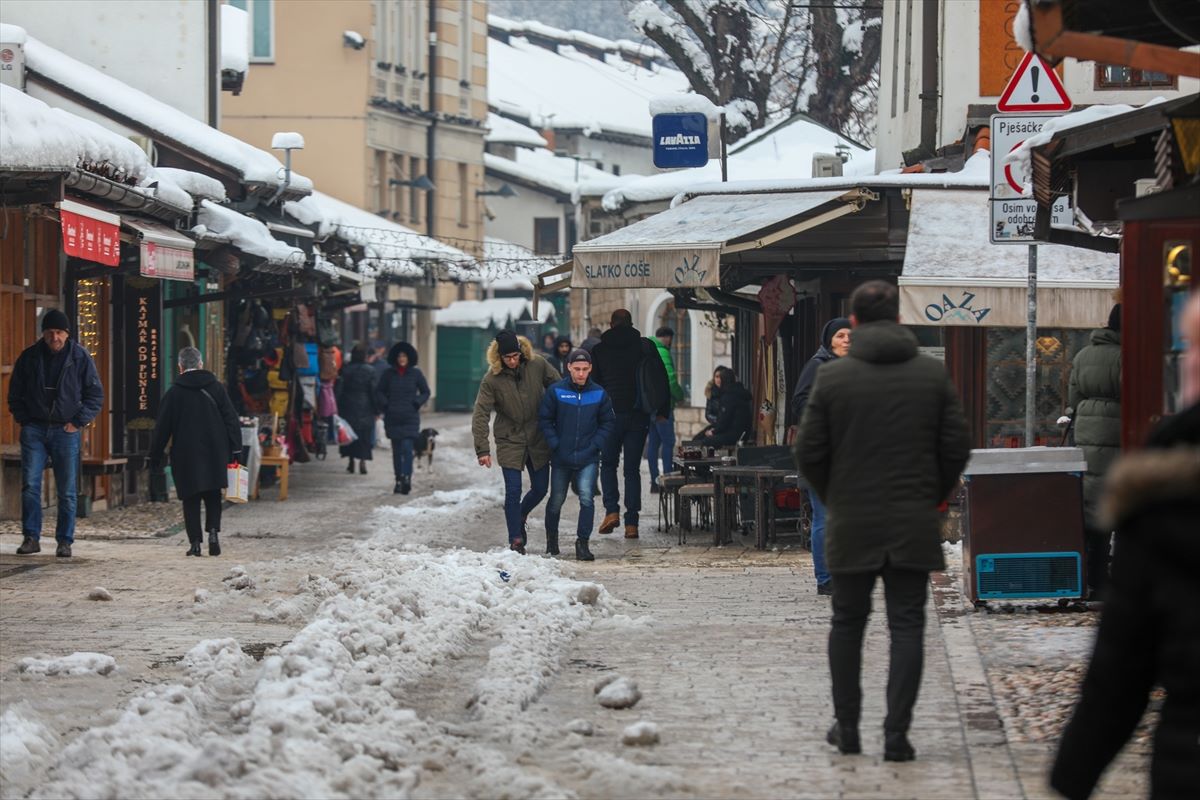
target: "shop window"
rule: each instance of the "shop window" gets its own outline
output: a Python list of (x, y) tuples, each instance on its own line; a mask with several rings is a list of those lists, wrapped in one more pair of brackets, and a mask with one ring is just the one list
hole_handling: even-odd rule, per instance
[[(987, 447), (1022, 447), (1024, 436), (1026, 364), (1025, 357), (1025, 330), (1018, 328), (989, 328), (987, 339), (987, 410)], [(1072, 360), (1078, 351), (1088, 344), (1090, 330), (1039, 328), (1036, 342), (1038, 383), (1034, 431), (1035, 445), (1058, 445), (1063, 432), (1055, 423), (1066, 407)]]
[(274, 0), (229, 0), (230, 5), (246, 11), (249, 17), (251, 44), (250, 58), (251, 62), (273, 63), (274, 59)]
[(1178, 85), (1177, 77), (1161, 72), (1148, 71), (1121, 65), (1096, 64), (1095, 88), (1099, 90), (1104, 89), (1176, 89)]
[(559, 244), (559, 218), (534, 218), (534, 250), (537, 255), (556, 255), (560, 253)]

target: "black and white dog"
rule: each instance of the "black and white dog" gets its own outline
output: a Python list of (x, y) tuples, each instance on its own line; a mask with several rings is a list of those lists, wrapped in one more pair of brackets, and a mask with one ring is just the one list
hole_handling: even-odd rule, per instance
[(419, 465), (422, 458), (425, 458), (427, 471), (432, 472), (432, 465), (433, 457), (436, 446), (436, 437), (439, 435), (437, 429), (427, 428), (419, 432), (414, 444), (415, 465)]

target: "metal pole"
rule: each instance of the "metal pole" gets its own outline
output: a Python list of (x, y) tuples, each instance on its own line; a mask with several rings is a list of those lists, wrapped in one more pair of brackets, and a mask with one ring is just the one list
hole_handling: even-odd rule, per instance
[(1036, 360), (1037, 294), (1037, 245), (1030, 244), (1028, 248), (1026, 352), (1025, 430), (1024, 435), (1025, 447), (1034, 447), (1034, 423), (1036, 412), (1037, 369)]
[(720, 152), (721, 174), (721, 182), (728, 182), (727, 156), (727, 144), (726, 117), (723, 112), (720, 116)]

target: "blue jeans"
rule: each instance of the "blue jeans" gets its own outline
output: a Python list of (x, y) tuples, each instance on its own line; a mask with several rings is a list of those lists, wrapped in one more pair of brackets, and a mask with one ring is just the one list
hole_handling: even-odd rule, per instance
[(647, 456), (650, 479), (652, 484), (656, 483), (659, 475), (659, 454), (661, 449), (662, 474), (667, 474), (673, 472), (673, 449), (675, 445), (675, 437), (673, 412), (664, 422), (658, 422), (656, 418), (650, 423), (647, 441)]
[(567, 495), (568, 488), (573, 484), (580, 503), (580, 509), (577, 527), (577, 539), (587, 541), (590, 537), (594, 521), (594, 492), (598, 469), (596, 462), (580, 467), (555, 466), (552, 470), (550, 496), (547, 506), (545, 517), (547, 536), (557, 538), (561, 510)]
[(40, 538), (43, 520), (42, 497), (42, 479), (48, 458), (52, 460), (58, 499), (55, 539), (61, 543), (72, 544), (74, 538), (80, 446), (80, 432), (67, 433), (61, 424), (30, 423), (22, 426), (20, 434), (22, 477), (22, 534), (36, 540)]
[(648, 416), (639, 412), (622, 412), (616, 414), (616, 423), (612, 433), (603, 446), (600, 469), (603, 501), (606, 514), (620, 512), (620, 494), (617, 477), (617, 468), (620, 461), (624, 460), (623, 470), (626, 508), (624, 524), (637, 526), (641, 504), (640, 463), (648, 432)]
[(527, 458), (525, 468), (529, 475), (530, 487), (527, 493), (522, 498), (522, 470), (505, 467), (501, 468), (505, 486), (505, 502), (504, 507), (506, 524), (510, 543), (519, 538), (524, 538), (524, 519), (542, 500), (546, 496), (550, 475), (550, 467), (549, 462), (538, 469), (533, 468), (531, 460)]
[(391, 439), (394, 471), (397, 481), (402, 477), (411, 477), (413, 471), (414, 451), (414, 439), (409, 438)]
[(815, 576), (818, 584), (824, 584), (831, 580), (831, 576), (827, 568), (825, 546), (826, 508), (814, 490), (809, 489), (808, 494), (812, 509), (811, 540), (811, 550), (813, 558)]

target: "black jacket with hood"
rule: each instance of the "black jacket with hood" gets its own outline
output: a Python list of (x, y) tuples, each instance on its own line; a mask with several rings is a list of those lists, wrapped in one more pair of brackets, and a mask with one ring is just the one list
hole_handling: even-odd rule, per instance
[(163, 398), (153, 433), (149, 457), (151, 465), (156, 468), (162, 465), (165, 448), (170, 441), (170, 464), (178, 498), (185, 499), (199, 493), (226, 488), (227, 484), (226, 467), (242, 452), (241, 431), (237, 414), (224, 388), (213, 373), (200, 369), (186, 372), (178, 376)]
[(644, 411), (638, 409), (638, 373), (644, 359), (649, 359), (647, 373), (650, 384), (643, 391), (655, 404), (655, 416), (668, 417), (671, 412), (671, 398), (668, 377), (656, 345), (631, 326), (613, 327), (602, 334), (600, 343), (592, 350), (593, 370), (592, 379), (606, 390), (612, 402), (614, 412), (639, 415), (644, 415)]
[(839, 329), (852, 327), (850, 321), (845, 318), (835, 318), (827, 322), (822, 331), (821, 338), (821, 344), (818, 349), (805, 365), (797, 380), (792, 399), (793, 418), (799, 423), (816, 377), (818, 368), (824, 364), (839, 358), (832, 352), (832, 339)]
[[(418, 353), (412, 345), (406, 342), (398, 342), (390, 350), (388, 356), (389, 369), (380, 374), (376, 394), (376, 406), (384, 416), (385, 430), (389, 439), (416, 439), (420, 429), (420, 408), (432, 395), (422, 371), (418, 367)], [(402, 375), (396, 363), (401, 352), (408, 355), (408, 363)]]
[(57, 396), (52, 406), (45, 392), (45, 355), (50, 351), (43, 340), (23, 350), (14, 366), (7, 398), (10, 412), (17, 423), (23, 426), (32, 422), (71, 423), (80, 429), (91, 422), (102, 408), (104, 393), (95, 364), (87, 350), (76, 342), (68, 340), (66, 344), (67, 354), (59, 379)]

